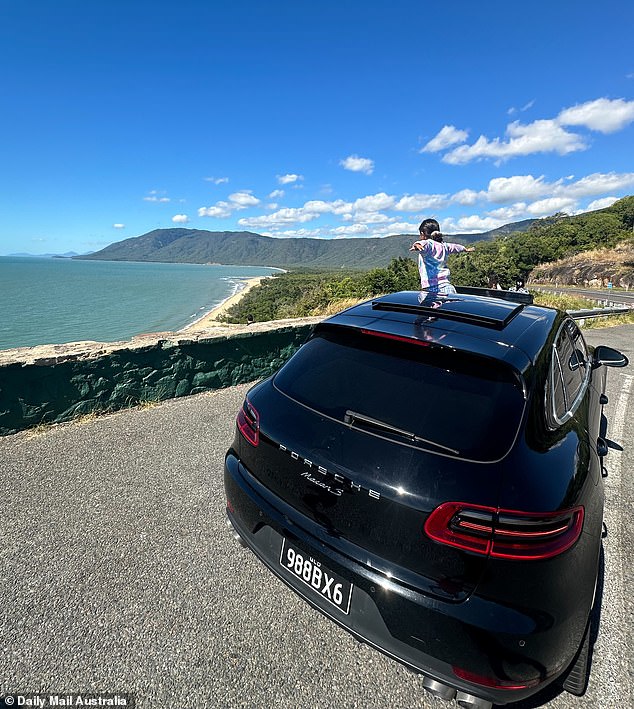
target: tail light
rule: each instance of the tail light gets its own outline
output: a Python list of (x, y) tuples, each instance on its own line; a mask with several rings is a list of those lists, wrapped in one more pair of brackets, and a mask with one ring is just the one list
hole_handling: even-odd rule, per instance
[(502, 509), (456, 502), (447, 502), (435, 509), (428, 518), (424, 527), (425, 533), (434, 541), (475, 553), (500, 558), (520, 560), (546, 559), (558, 555), (570, 548), (578, 539), (582, 530), (584, 515), (583, 507), (549, 513), (536, 513)]
[(259, 420), (259, 415), (256, 409), (250, 403), (246, 398), (240, 411), (239, 409), (236, 422), (240, 432), (247, 441), (253, 446), (257, 446), (259, 442), (259, 431), (260, 427)]

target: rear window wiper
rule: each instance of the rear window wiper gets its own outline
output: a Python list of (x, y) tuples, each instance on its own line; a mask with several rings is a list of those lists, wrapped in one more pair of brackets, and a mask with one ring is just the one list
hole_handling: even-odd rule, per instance
[(390, 424), (351, 410), (347, 410), (344, 417), (344, 422), (350, 426), (356, 426), (362, 428), (367, 428), (376, 429), (400, 436), (409, 441), (415, 443), (422, 443), (431, 445), (449, 452), (458, 455), (459, 451), (419, 436), (412, 432), (393, 426)]

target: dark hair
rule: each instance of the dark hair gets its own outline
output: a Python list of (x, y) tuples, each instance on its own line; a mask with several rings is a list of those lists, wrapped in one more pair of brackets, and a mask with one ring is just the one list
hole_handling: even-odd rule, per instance
[(419, 225), (419, 233), (426, 238), (430, 238), (435, 240), (441, 242), (443, 241), (443, 237), (440, 231), (440, 226), (438, 221), (434, 219), (426, 219)]

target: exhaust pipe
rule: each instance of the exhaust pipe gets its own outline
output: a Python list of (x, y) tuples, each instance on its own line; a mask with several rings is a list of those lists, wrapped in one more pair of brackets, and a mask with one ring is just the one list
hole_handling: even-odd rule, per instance
[(424, 689), (435, 697), (446, 700), (452, 700), (456, 695), (456, 689), (435, 680), (429, 677), (424, 677), (423, 684)]
[(459, 706), (465, 709), (492, 709), (493, 703), (489, 701), (461, 691), (458, 691), (456, 695), (456, 701)]
[(239, 543), (241, 547), (246, 547), (246, 544), (240, 535), (236, 530), (228, 517), (226, 519), (226, 523), (235, 541)]

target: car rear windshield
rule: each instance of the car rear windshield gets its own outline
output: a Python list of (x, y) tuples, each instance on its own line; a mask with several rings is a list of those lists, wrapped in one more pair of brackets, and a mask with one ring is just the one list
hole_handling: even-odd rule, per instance
[(310, 409), (365, 432), (441, 454), (484, 462), (498, 460), (506, 454), (514, 441), (524, 408), (523, 388), (518, 373), (499, 361), (423, 342), (414, 344), (342, 328), (323, 331), (308, 341), (275, 376), (274, 385), (279, 391)]

